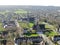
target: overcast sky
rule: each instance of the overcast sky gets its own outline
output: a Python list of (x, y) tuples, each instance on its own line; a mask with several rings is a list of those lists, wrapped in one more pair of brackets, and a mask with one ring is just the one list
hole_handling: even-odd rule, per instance
[(0, 0), (0, 5), (34, 5), (47, 6), (60, 6), (60, 0)]

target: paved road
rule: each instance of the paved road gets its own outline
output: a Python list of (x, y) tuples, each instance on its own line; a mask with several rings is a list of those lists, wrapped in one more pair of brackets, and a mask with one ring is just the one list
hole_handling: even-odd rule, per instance
[(47, 38), (44, 34), (41, 34), (37, 33), (41, 36), (42, 36), (45, 41), (48, 41), (46, 42), (50, 45), (55, 45), (49, 38), (48, 40), (48, 36)]
[(17, 20), (15, 20), (15, 23), (17, 28), (17, 32), (21, 37), (23, 32)]

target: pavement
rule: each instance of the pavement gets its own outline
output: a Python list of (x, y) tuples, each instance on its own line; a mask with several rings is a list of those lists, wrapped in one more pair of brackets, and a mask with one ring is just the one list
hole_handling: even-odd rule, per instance
[(50, 39), (43, 34), (38, 33), (39, 35), (43, 37), (44, 41), (45, 41), (50, 45), (55, 45)]
[(17, 29), (17, 33), (21, 36), (22, 36), (22, 32), (23, 33), (21, 28), (17, 20), (15, 20), (15, 22)]

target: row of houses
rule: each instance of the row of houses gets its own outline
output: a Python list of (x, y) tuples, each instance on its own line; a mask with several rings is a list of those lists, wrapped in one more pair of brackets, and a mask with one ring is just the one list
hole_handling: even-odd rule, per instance
[[(43, 38), (39, 36), (38, 37), (19, 37), (15, 39), (15, 45), (21, 45), (21, 42), (25, 41), (26, 44), (29, 41), (35, 44), (40, 44), (43, 45), (43, 43), (46, 44), (43, 42)], [(43, 43), (42, 43), (43, 42)]]
[(12, 31), (17, 29), (16, 26), (15, 21), (3, 21), (3, 27), (7, 30), (12, 30)]

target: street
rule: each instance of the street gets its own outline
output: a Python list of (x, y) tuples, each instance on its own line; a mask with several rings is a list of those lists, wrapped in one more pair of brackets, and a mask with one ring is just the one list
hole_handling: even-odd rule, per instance
[(45, 41), (50, 45), (55, 45), (49, 38), (48, 40), (48, 36), (47, 38), (44, 34), (39, 34), (38, 32), (39, 35), (43, 37), (44, 41)]

